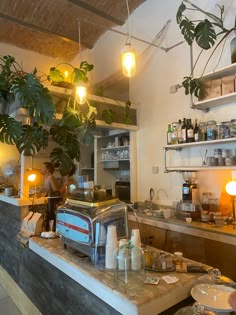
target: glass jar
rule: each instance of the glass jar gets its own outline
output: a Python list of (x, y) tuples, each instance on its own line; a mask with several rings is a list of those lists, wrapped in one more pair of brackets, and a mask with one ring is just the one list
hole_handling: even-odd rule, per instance
[(211, 120), (207, 122), (207, 139), (205, 140), (209, 141), (217, 139), (216, 138), (216, 121), (212, 120)]
[(224, 135), (224, 139), (229, 138), (231, 137), (230, 132), (231, 122), (229, 121), (225, 121), (227, 122), (222, 122)]
[(217, 132), (217, 139), (224, 139), (224, 125), (223, 127), (222, 123), (218, 123), (216, 126)]
[(205, 141), (206, 139), (206, 122), (200, 122), (199, 125), (199, 141)]
[(230, 133), (231, 137), (236, 137), (236, 119), (232, 119), (231, 122), (230, 129)]

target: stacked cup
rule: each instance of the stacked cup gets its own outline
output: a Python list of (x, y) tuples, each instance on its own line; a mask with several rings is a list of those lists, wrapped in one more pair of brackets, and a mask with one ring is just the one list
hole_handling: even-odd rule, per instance
[(109, 225), (107, 229), (106, 247), (105, 250), (105, 268), (110, 269), (114, 269), (115, 265), (114, 257), (114, 253), (117, 248), (117, 235), (116, 226), (110, 225)]
[(131, 250), (131, 269), (133, 270), (137, 270), (141, 269), (142, 261), (141, 253), (140, 249), (141, 245), (141, 240), (140, 233), (139, 229), (133, 229), (131, 232), (131, 242), (134, 247)]

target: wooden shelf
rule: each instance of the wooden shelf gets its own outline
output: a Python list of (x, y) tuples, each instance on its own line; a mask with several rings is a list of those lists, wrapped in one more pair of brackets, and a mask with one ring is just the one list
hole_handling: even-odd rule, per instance
[(171, 172), (195, 171), (212, 170), (225, 170), (236, 169), (236, 165), (228, 166), (176, 166), (167, 166), (167, 161), (166, 157), (167, 151), (178, 151), (192, 147), (201, 146), (208, 145), (206, 146), (213, 145), (224, 144), (236, 142), (236, 138), (229, 138), (227, 139), (220, 139), (209, 141), (194, 142), (181, 144), (171, 145), (167, 145), (163, 148), (164, 150), (164, 165), (165, 171), (166, 173)]
[[(218, 97), (195, 102), (193, 100), (192, 109), (208, 110), (211, 108), (231, 103), (236, 100), (236, 92), (224, 95)], [(211, 72), (208, 73), (199, 78), (202, 82), (208, 81), (214, 79), (219, 79), (227, 76), (236, 74), (236, 63), (229, 65), (225, 67), (223, 67), (215, 71)]]
[(232, 138), (222, 139), (218, 139), (209, 141), (203, 141), (187, 143), (179, 144), (170, 145), (166, 145), (164, 148), (166, 151), (171, 150), (179, 150), (183, 148), (198, 146), (209, 145), (221, 144), (225, 144), (233, 142), (236, 142), (236, 137)]

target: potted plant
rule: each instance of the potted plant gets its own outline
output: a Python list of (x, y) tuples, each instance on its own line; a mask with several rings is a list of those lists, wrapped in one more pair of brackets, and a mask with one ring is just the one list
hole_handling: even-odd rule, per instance
[[(177, 12), (176, 17), (177, 23), (179, 26), (182, 34), (189, 45), (192, 45), (194, 41), (201, 49), (202, 49), (197, 58), (190, 75), (184, 77), (182, 84), (185, 89), (185, 94), (192, 94), (196, 96), (199, 100), (203, 99), (205, 95), (204, 88), (199, 78), (193, 78), (193, 72), (199, 59), (201, 55), (203, 50), (213, 49), (204, 67), (202, 76), (209, 62), (209, 61), (219, 45), (225, 40), (227, 36), (236, 30), (236, 19), (235, 21), (235, 25), (229, 29), (224, 26), (223, 16), (224, 10), (224, 6), (217, 5), (220, 11), (220, 15), (218, 16), (204, 10), (195, 5), (189, 0), (184, 0), (180, 5)], [(197, 11), (204, 15), (204, 19), (200, 20), (190, 20), (187, 13), (193, 11)], [(188, 6), (184, 4), (186, 2)]]
[[(95, 127), (94, 111), (91, 109), (85, 113), (74, 108), (69, 104), (65, 109), (61, 121), (56, 121), (56, 111), (53, 98), (49, 91), (41, 82), (36, 69), (30, 73), (24, 72), (22, 68), (12, 56), (4, 56), (0, 58), (0, 101), (2, 109), (0, 116), (0, 141), (8, 144), (15, 145), (19, 152), (27, 156), (35, 154), (48, 146), (49, 137), (51, 137), (59, 146), (52, 151), (50, 156), (53, 163), (58, 165), (61, 174), (63, 175), (71, 169), (74, 159), (79, 161), (80, 157), (80, 144), (86, 137), (91, 138), (90, 130)], [(9, 103), (13, 100), (19, 102), (21, 107), (27, 111), (27, 115), (31, 118), (27, 125), (10, 116), (8, 111)], [(75, 74), (79, 74), (83, 81), (87, 81), (87, 72), (92, 70), (93, 66), (84, 62)]]

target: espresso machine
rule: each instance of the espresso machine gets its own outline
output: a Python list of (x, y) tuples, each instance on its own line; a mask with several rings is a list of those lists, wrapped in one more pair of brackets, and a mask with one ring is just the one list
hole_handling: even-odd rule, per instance
[(65, 204), (58, 207), (56, 218), (56, 230), (61, 237), (65, 248), (68, 246), (89, 257), (91, 261), (94, 265), (100, 265), (104, 263), (107, 231), (109, 225), (116, 226), (117, 236), (118, 239), (124, 238), (128, 238), (128, 227), (127, 208), (126, 204), (118, 199), (109, 197), (104, 200), (98, 200), (93, 190), (84, 189), (84, 196), (81, 192), (73, 195), (68, 199), (66, 200)]

